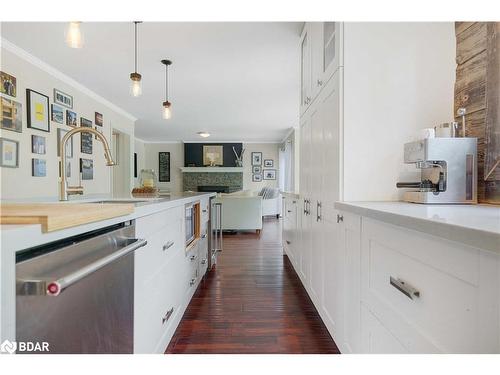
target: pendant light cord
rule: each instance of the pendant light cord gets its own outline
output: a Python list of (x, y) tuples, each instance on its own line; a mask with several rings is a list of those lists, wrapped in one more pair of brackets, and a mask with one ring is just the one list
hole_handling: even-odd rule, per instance
[(168, 101), (168, 66), (166, 63), (165, 67), (166, 65), (166, 81), (165, 79), (166, 85), (165, 84), (166, 91), (165, 91), (166, 93), (166, 101)]
[(135, 27), (135, 73), (137, 73), (137, 27), (138, 21), (134, 21)]

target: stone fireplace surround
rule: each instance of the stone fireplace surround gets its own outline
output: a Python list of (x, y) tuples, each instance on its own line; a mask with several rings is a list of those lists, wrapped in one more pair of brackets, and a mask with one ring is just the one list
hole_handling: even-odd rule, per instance
[(229, 192), (235, 192), (243, 189), (243, 172), (233, 172), (229, 173), (225, 172), (191, 172), (187, 173), (183, 173), (183, 191), (198, 191), (198, 186), (209, 186), (213, 187), (217, 186), (227, 188)]

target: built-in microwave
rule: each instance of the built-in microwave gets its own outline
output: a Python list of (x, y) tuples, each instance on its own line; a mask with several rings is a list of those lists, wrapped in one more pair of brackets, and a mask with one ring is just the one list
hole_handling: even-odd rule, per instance
[(187, 248), (199, 237), (200, 228), (199, 230), (200, 220), (200, 216), (199, 209), (200, 205), (198, 201), (195, 203), (190, 203), (185, 206), (185, 242)]

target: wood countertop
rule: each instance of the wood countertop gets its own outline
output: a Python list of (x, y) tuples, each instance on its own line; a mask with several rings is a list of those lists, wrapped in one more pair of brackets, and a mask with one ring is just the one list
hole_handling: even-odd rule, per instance
[(2, 203), (0, 206), (0, 224), (41, 224), (43, 233), (51, 232), (80, 225), (121, 216), (128, 215), (134, 212), (134, 204), (124, 203), (116, 204), (112, 203), (20, 203)]

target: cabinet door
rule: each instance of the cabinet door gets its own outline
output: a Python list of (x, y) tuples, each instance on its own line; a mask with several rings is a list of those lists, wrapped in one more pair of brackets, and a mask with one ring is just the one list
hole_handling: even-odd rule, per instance
[(301, 166), (301, 201), (302, 205), (301, 230), (300, 265), (300, 270), (299, 274), (306, 288), (308, 288), (308, 284), (310, 271), (311, 233), (311, 220), (310, 209), (312, 204), (311, 195), (311, 137), (310, 117), (307, 113), (302, 119), (301, 128), (301, 156), (300, 160)]
[(322, 50), (321, 75), (316, 80), (316, 85), (321, 85), (325, 84), (338, 68), (343, 65), (342, 60), (342, 44), (343, 38), (342, 36), (343, 24), (339, 22), (323, 22), (321, 34), (322, 36)]
[(326, 84), (331, 77), (341, 65), (342, 23), (338, 22), (317, 22), (308, 24), (311, 38), (311, 65), (312, 69), (311, 82), (311, 91), (314, 99)]
[(305, 112), (312, 100), (311, 85), (311, 76), (312, 72), (311, 61), (311, 37), (308, 23), (306, 23), (301, 38), (301, 93), (300, 112), (301, 114)]
[(310, 219), (311, 223), (311, 247), (310, 251), (311, 257), (310, 289), (311, 293), (311, 298), (318, 310), (321, 308), (323, 292), (323, 275), (324, 253), (324, 236), (323, 225), (320, 216), (321, 211), (323, 179), (325, 166), (324, 159), (323, 127), (324, 117), (324, 109), (321, 102), (315, 101), (311, 106), (309, 110), (310, 115), (311, 137), (310, 169), (311, 173), (310, 181), (311, 181), (310, 189), (311, 209)]

